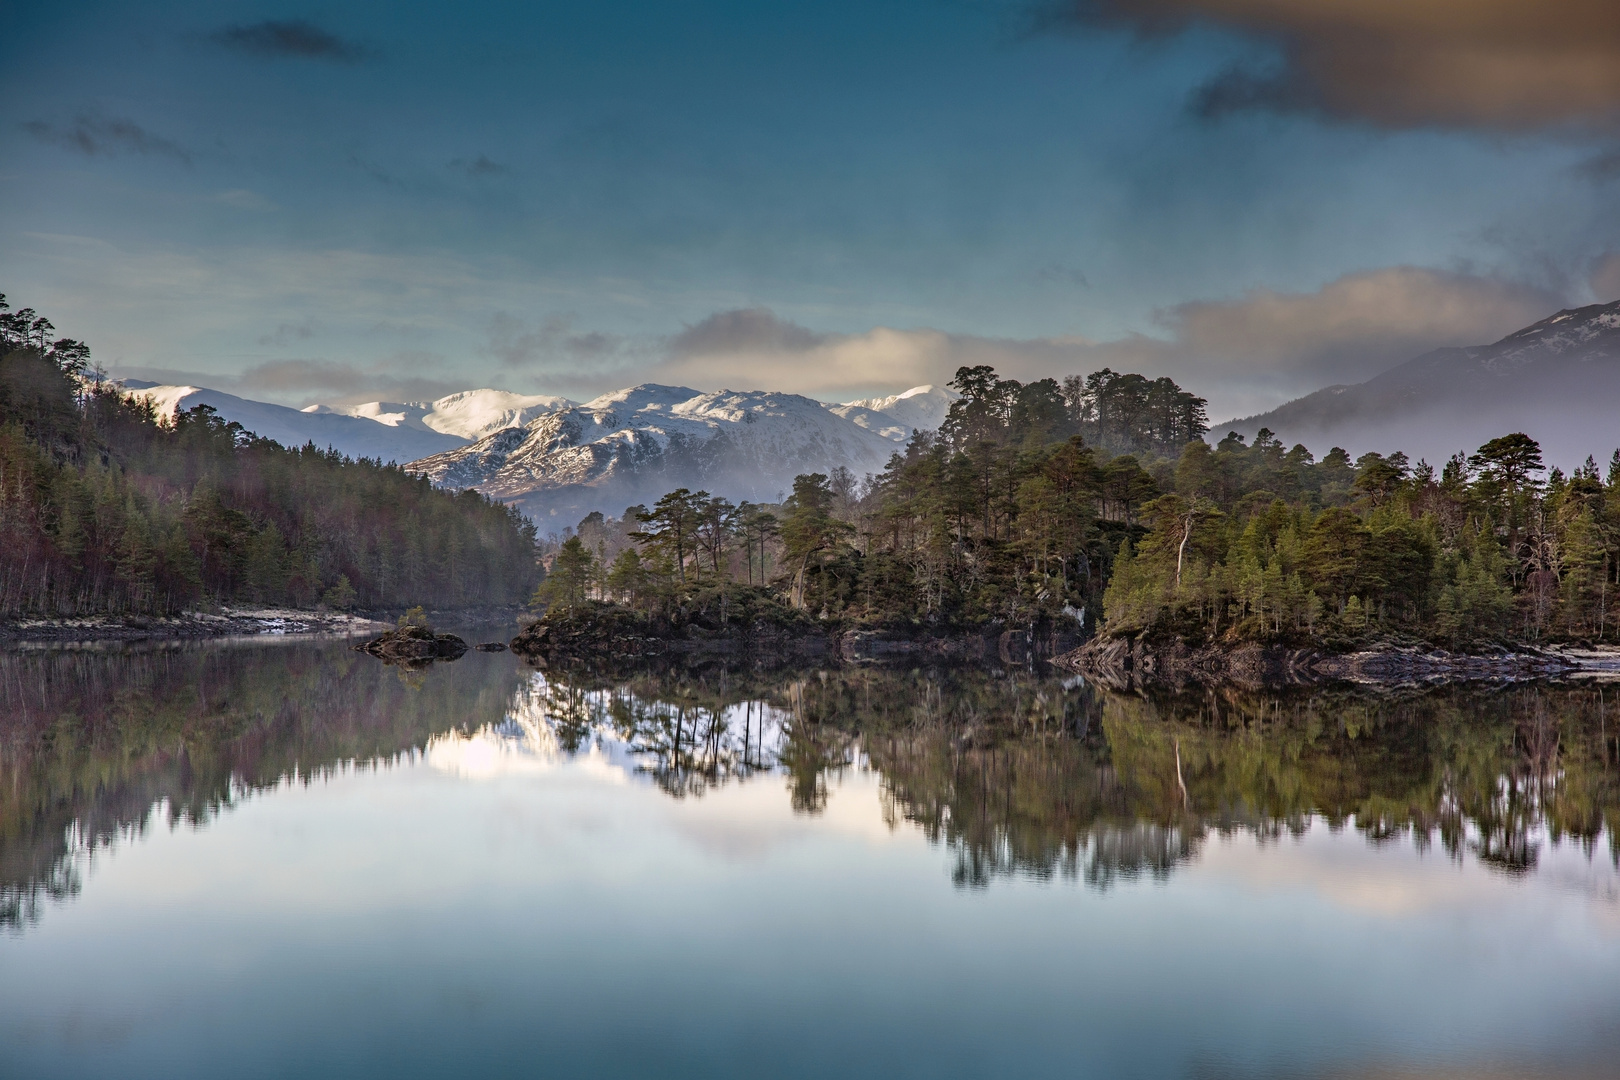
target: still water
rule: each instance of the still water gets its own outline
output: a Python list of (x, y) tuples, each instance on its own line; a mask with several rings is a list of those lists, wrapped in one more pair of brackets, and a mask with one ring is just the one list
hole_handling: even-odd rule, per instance
[(0, 1075), (21, 1077), (418, 1076), (1432, 1077), (1620, 1076), (1620, 713), (1616, 683), (1362, 696), (1342, 691), (1129, 697), (1025, 671), (650, 672), (612, 677), (534, 671), (509, 654), (475, 654), (419, 672), (387, 667), (331, 641), (139, 647), (53, 649), (0, 654)]

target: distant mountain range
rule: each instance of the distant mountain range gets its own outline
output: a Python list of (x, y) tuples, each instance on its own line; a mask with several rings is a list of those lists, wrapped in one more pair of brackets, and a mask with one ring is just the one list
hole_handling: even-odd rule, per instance
[(920, 387), (896, 397), (832, 406), (798, 395), (762, 391), (702, 393), (691, 388), (644, 384), (550, 412), (521, 427), (498, 431), (468, 446), (411, 463), (444, 487), (472, 487), (519, 507), (537, 520), (572, 524), (593, 509), (615, 514), (634, 503), (647, 503), (678, 487), (707, 490), (734, 500), (775, 501), (790, 489), (795, 474), (845, 467), (857, 476), (880, 470), (916, 429), (937, 429), (955, 395), (937, 387)]
[(416, 403), (371, 402), (352, 406), (315, 405), (302, 410), (251, 400), (207, 388), (124, 381), (127, 392), (151, 400), (161, 415), (205, 404), (257, 434), (293, 447), (310, 443), (354, 456), (401, 462), (446, 487), (471, 487), (518, 506), (546, 527), (573, 524), (593, 510), (616, 514), (635, 502), (647, 502), (676, 487), (703, 488), (735, 500), (774, 501), (790, 488), (794, 474), (845, 467), (858, 476), (880, 469), (916, 430), (937, 429), (956, 394), (928, 385), (895, 396), (830, 405), (797, 395), (755, 391), (704, 393), (688, 388), (646, 384), (611, 393), (582, 404), (560, 397), (481, 389)]
[(1422, 457), (1437, 465), (1458, 450), (1471, 452), (1495, 436), (1521, 431), (1540, 441), (1546, 462), (1570, 469), (1591, 455), (1604, 465), (1620, 443), (1620, 303), (1564, 310), (1489, 345), (1436, 349), (1359, 384), (1328, 387), (1263, 414), (1212, 426), (1211, 441), (1233, 430), (1251, 438), (1261, 427), (1271, 429), (1286, 445), (1302, 443), (1318, 455), (1340, 445), (1356, 456), (1370, 450), (1386, 453), (1401, 449), (1415, 462)]

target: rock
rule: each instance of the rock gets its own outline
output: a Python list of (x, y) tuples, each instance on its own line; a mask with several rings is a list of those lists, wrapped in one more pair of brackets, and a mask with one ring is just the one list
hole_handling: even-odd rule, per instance
[(386, 661), (439, 660), (454, 660), (469, 650), (466, 642), (454, 634), (435, 634), (430, 628), (419, 626), (405, 626), (387, 632), (372, 640), (354, 645), (353, 650), (365, 652)]

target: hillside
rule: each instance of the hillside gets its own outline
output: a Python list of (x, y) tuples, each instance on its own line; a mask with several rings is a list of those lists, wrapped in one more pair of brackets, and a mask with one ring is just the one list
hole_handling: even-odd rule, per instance
[[(266, 439), (246, 438), (224, 418), (194, 407), (202, 391), (152, 396), (187, 407), (162, 424), (126, 389), (87, 378), (89, 348), (67, 338), (48, 344), (18, 329), (32, 310), (9, 317), (0, 296), (0, 475), (8, 478), (4, 514), (0, 514), (0, 619), (93, 615), (164, 616), (238, 603), (332, 609), (512, 605), (526, 600), (540, 578), (533, 526), (513, 510), (475, 494), (442, 491), (400, 468)], [(305, 420), (390, 431), (369, 420), (281, 411)], [(227, 407), (274, 420), (276, 407), (219, 394)], [(450, 436), (410, 432), (418, 440)]]
[[(472, 488), (522, 509), (537, 520), (571, 523), (593, 510), (616, 513), (632, 503), (648, 502), (677, 487), (704, 488), (734, 500), (777, 501), (799, 473), (847, 468), (857, 476), (879, 470), (910, 436), (911, 428), (879, 410), (858, 406), (831, 407), (802, 396), (761, 391), (701, 393), (691, 388), (644, 384), (544, 414), (523, 427), (501, 430), (468, 446), (412, 462), (408, 468), (426, 473), (439, 486)], [(946, 393), (926, 387), (917, 397)], [(893, 399), (917, 407), (911, 397)]]
[(1564, 310), (1489, 345), (1436, 349), (1359, 384), (1331, 386), (1260, 415), (1213, 426), (1213, 436), (1234, 430), (1250, 438), (1261, 428), (1270, 428), (1285, 444), (1303, 443), (1319, 456), (1337, 444), (1357, 457), (1365, 451), (1403, 449), (1413, 461), (1421, 457), (1437, 463), (1459, 450), (1471, 451), (1504, 432), (1523, 431), (1541, 444), (1546, 461), (1571, 469), (1590, 455), (1605, 462), (1620, 440), (1620, 303)]

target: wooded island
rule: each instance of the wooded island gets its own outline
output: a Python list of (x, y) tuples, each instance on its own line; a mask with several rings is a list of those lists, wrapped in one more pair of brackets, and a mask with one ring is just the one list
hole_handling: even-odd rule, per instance
[(1085, 378), (1019, 383), (979, 366), (960, 369), (951, 385), (960, 395), (938, 433), (918, 432), (881, 473), (858, 480), (847, 472), (801, 475), (779, 506), (740, 505), (684, 487), (616, 519), (593, 513), (556, 548), (536, 600), (558, 624), (589, 608), (619, 608), (618, 631), (694, 621), (711, 631), (739, 619), (916, 634), (1076, 624), (1097, 616), (1100, 634), (1194, 647), (1283, 645), (1345, 651), (1376, 641), (1422, 641), (1457, 649), (1496, 644), (1608, 640), (1615, 635), (1616, 556), (1620, 554), (1620, 450), (1603, 473), (1591, 457), (1571, 474), (1545, 469), (1536, 442), (1511, 433), (1439, 464), (1334, 448), (1319, 460), (1304, 446), (1287, 447), (1263, 429), (1251, 445), (1235, 433), (1209, 444), (1203, 401), (1170, 381), (1103, 370)]

